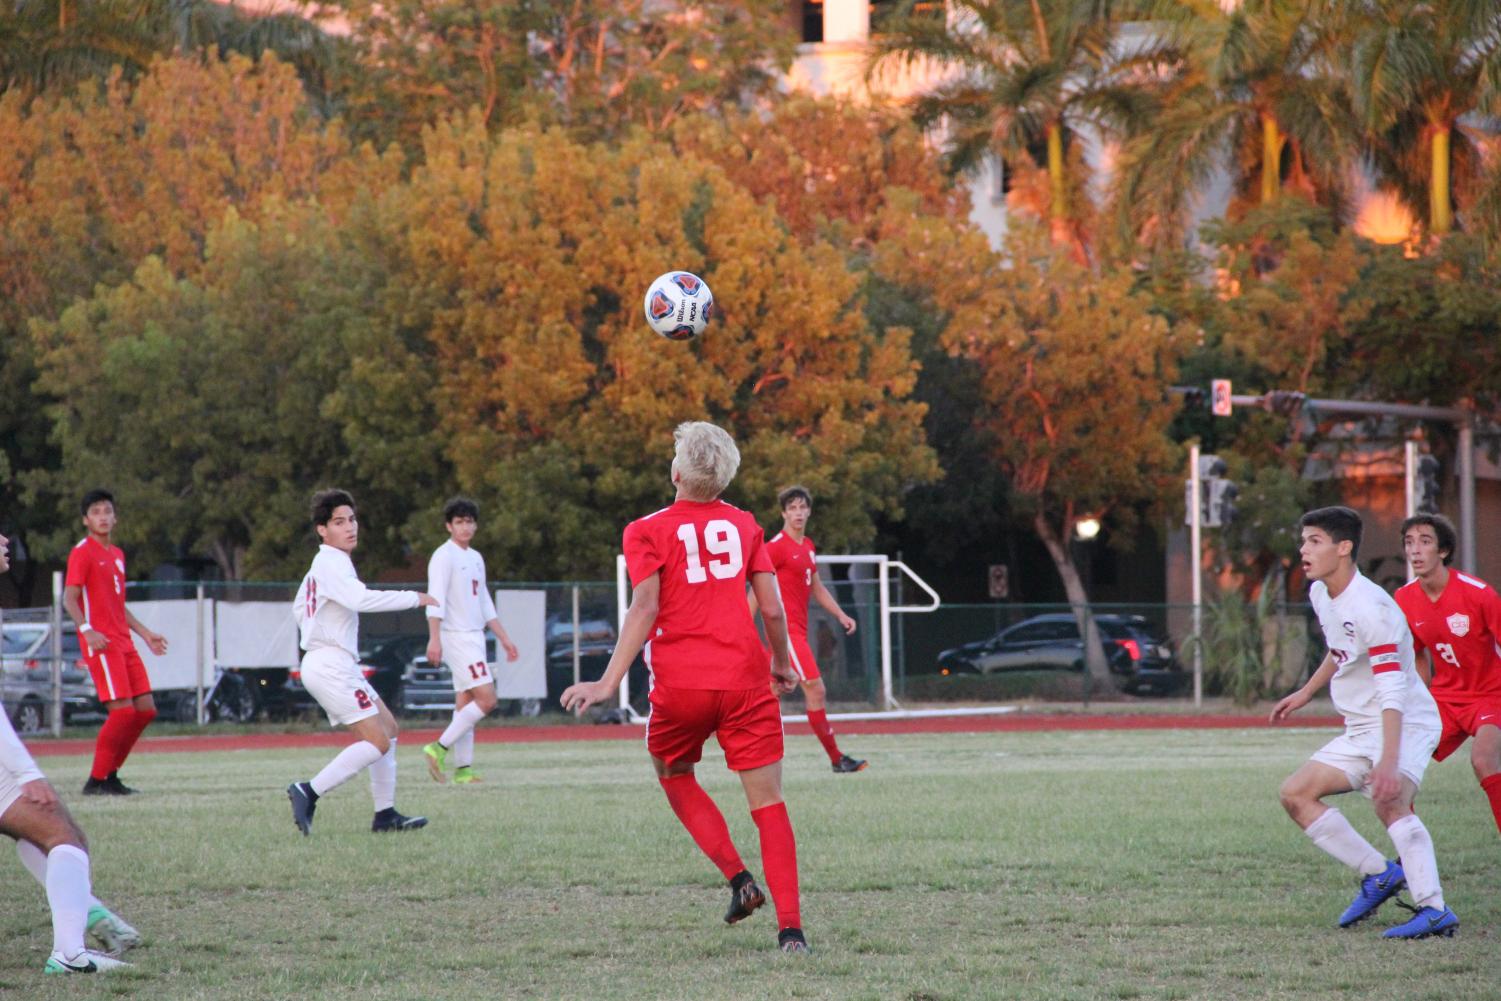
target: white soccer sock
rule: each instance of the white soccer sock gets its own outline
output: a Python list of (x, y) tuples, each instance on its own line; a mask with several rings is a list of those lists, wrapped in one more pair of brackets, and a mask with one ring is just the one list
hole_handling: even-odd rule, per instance
[(84, 934), (90, 903), (93, 899), (91, 891), (89, 858), (83, 850), (71, 845), (58, 845), (48, 854), (45, 885), (53, 922), (54, 940), (53, 951), (66, 959), (74, 959), (85, 949)]
[(457, 739), (451, 749), (453, 763), (456, 768), (468, 767), (472, 765), (474, 756), (474, 734), (472, 728)]
[[(23, 865), (45, 889), (47, 881), (47, 856), (35, 843), (22, 839), (16, 842), (17, 853)], [(89, 901), (90, 908), (97, 906), (103, 906), (98, 899), (91, 894)]]
[(375, 811), (379, 812), (386, 809), (394, 808), (396, 783), (396, 759), (397, 739), (392, 737), (387, 752), (370, 766), (370, 785)]
[(477, 703), (471, 702), (454, 712), (452, 720), (439, 738), (439, 743), (446, 748), (453, 749), (463, 736), (471, 734), (477, 722), (486, 715)]
[(1386, 861), (1379, 851), (1358, 833), (1336, 808), (1330, 808), (1306, 828), (1305, 832), (1317, 846), (1338, 860), (1356, 870), (1362, 875), (1377, 875), (1386, 869)]
[(1445, 907), (1433, 843), (1430, 834), (1418, 816), (1414, 814), (1397, 820), (1387, 828), (1396, 848), (1407, 882), (1408, 889), (1419, 907), (1430, 906), (1442, 911)]
[(345, 748), (310, 781), (314, 792), (321, 796), (349, 780), (381, 758), (381, 753), (376, 746), (368, 741), (361, 740)]

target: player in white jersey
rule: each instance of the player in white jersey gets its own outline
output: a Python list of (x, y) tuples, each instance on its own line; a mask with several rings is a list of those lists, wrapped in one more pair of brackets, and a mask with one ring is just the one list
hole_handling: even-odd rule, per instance
[[(1348, 928), (1368, 917), (1406, 885), (1417, 903), (1413, 919), (1386, 930), (1383, 937), (1411, 939), (1454, 934), (1459, 919), (1444, 903), (1431, 835), (1411, 807), (1442, 728), (1436, 704), (1415, 670), (1412, 639), (1402, 611), (1384, 590), (1359, 573), (1354, 563), (1363, 530), (1359, 514), (1343, 506), (1308, 511), (1300, 521), (1302, 567), (1313, 584), (1309, 593), (1329, 651), (1307, 684), (1278, 703), (1269, 717), (1274, 722), (1288, 718), (1329, 682), (1333, 702), (1345, 719), (1345, 732), (1324, 746), (1282, 784), (1279, 798), (1290, 816), (1320, 848), (1361, 874), (1361, 888), (1338, 922)], [(1322, 803), (1325, 797), (1358, 789), (1370, 797), (1397, 850), (1398, 861), (1387, 861), (1337, 810)]]
[[(52, 916), (54, 949), (43, 968), (49, 974), (109, 972), (131, 966), (112, 957), (86, 948), (85, 935), (90, 933), (115, 955), (140, 943), (140, 936), (134, 929), (103, 906), (93, 894), (86, 838), (17, 736), (6, 713), (0, 711), (0, 831), (16, 841), (19, 858), (45, 890)], [(0, 573), (9, 569), (8, 540), (0, 535)]]
[(359, 580), (350, 556), (358, 540), (358, 522), (353, 498), (342, 490), (327, 490), (313, 497), (313, 524), (322, 544), (299, 588), (293, 608), (305, 654), (301, 666), (301, 681), (326, 712), (332, 725), (346, 725), (357, 739), (310, 780), (291, 783), (287, 790), (296, 827), (309, 836), (316, 803), (321, 796), (368, 768), (375, 813), (372, 825), (373, 832), (404, 831), (426, 826), (426, 817), (406, 817), (395, 810), (397, 724), (394, 717), (364, 677), (358, 665), (358, 612), (394, 611), (437, 604), (430, 596), (414, 591), (372, 591)]
[(495, 708), (497, 700), (495, 681), (487, 665), (484, 629), (489, 628), (501, 644), (510, 663), (516, 661), (520, 654), (499, 622), (494, 602), (488, 590), (484, 558), (470, 544), (477, 530), (478, 505), (468, 498), (456, 497), (445, 503), (443, 517), (450, 539), (435, 550), (428, 565), (428, 592), (439, 604), (428, 609), (429, 641), (426, 653), (429, 664), (447, 663), (456, 692), (453, 719), (440, 737), (423, 748), (431, 776), (438, 782), (444, 782), (448, 755), (452, 751), (456, 785), (480, 781), (472, 769), (475, 725)]

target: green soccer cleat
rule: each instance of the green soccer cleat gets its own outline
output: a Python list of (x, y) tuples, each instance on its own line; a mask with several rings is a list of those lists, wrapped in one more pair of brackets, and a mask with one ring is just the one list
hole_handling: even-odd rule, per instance
[(482, 778), (473, 772), (471, 766), (461, 766), (456, 768), (452, 781), (457, 785), (462, 785), (482, 782)]
[(434, 780), (440, 783), (446, 782), (445, 772), (448, 749), (443, 747), (439, 742), (435, 741), (423, 746), (422, 751), (426, 757), (429, 773)]
[(141, 944), (141, 937), (139, 932), (118, 916), (100, 904), (90, 908), (87, 919), (87, 932), (103, 947), (102, 951), (117, 956)]
[(108, 973), (131, 968), (132, 964), (122, 962), (94, 951), (85, 950), (70, 960), (55, 952), (49, 958), (44, 967), (44, 974), (58, 974), (62, 975), (75, 974)]

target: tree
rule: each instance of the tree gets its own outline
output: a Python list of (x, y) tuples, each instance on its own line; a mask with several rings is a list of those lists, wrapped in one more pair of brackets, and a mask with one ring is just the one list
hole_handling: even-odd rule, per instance
[[(1053, 245), (1034, 227), (1016, 226), (1008, 241), (1005, 258), (981, 256), (971, 243), (972, 267), (935, 291), (935, 302), (950, 315), (942, 340), (950, 352), (976, 365), (985, 406), (973, 416), (994, 446), (993, 458), (1010, 477), (1012, 502), (1046, 546), (1086, 635), (1090, 672), (1106, 684), (1110, 677), (1092, 618), (1084, 615), (1090, 598), (1069, 547), (1079, 520), (1089, 515), (1130, 525), (1136, 505), (1159, 503), (1174, 488), (1181, 453), (1165, 434), (1175, 412), (1163, 389), (1172, 382), (1186, 339), (1133, 293), (1137, 277), (1125, 267), (1093, 272)], [(911, 269), (900, 258), (889, 258), (883, 267), (895, 276)]]
[(871, 74), (914, 69), (941, 74), (941, 81), (921, 94), (914, 103), (915, 119), (923, 126), (943, 125), (950, 166), (957, 171), (974, 170), (991, 158), (1003, 158), (1010, 167), (1032, 162), (1037, 150), (1045, 166), (1048, 188), (1046, 212), (1057, 238), (1079, 239), (1079, 225), (1088, 215), (1078, 157), (1071, 172), (1066, 151), (1077, 143), (1083, 130), (1092, 128), (1109, 135), (1127, 135), (1144, 124), (1141, 115), (1147, 108), (1136, 71), (1139, 60), (1135, 54), (1115, 51), (1114, 5), (1106, 0), (1030, 0), (1026, 4), (1001, 0), (955, 0), (939, 18), (909, 2), (884, 23), (872, 41)]
[[(490, 499), (498, 565), (537, 577), (608, 574), (624, 522), (667, 501), (672, 427), (686, 419), (715, 419), (733, 432), (745, 457), (730, 498), (771, 515), (777, 487), (803, 480), (820, 498), (821, 533), (830, 549), (869, 542), (877, 516), (899, 515), (905, 490), (938, 472), (921, 430), (922, 408), (909, 399), (917, 373), (905, 329), (871, 330), (858, 306), (860, 279), (827, 242), (792, 240), (771, 210), (731, 183), (720, 170), (638, 134), (617, 148), (576, 143), (560, 130), (525, 129), (491, 136), (478, 113), (440, 123), (426, 137), (424, 164), (413, 173), (404, 227), (413, 301), (430, 311), (438, 369), (437, 412), (460, 487)], [(720, 310), (705, 336), (692, 344), (670, 344), (650, 335), (641, 316), (640, 295), (652, 278), (671, 267), (693, 270), (709, 282)]]
[(1474, 201), (1485, 171), (1477, 145), (1459, 125), (1466, 114), (1496, 114), (1501, 108), (1501, 11), (1493, 3), (1464, 0), (1364, 2), (1355, 5), (1350, 73), (1356, 111), (1371, 140), (1371, 149), (1382, 173), (1433, 235), (1441, 236), (1452, 230), (1454, 201), (1464, 207)]

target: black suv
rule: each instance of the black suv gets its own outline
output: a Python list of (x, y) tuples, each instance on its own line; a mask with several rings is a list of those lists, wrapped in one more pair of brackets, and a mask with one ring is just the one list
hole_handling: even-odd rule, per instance
[[(987, 673), (1011, 670), (1084, 670), (1084, 648), (1076, 619), (1072, 613), (1047, 613), (1024, 620), (989, 638), (941, 652), (937, 665), (946, 672), (970, 672)], [(1122, 689), (1133, 694), (1170, 694), (1181, 690), (1186, 679), (1168, 640), (1155, 636), (1150, 622), (1141, 615), (1103, 614), (1093, 617), (1101, 633), (1109, 668), (1121, 681)]]

